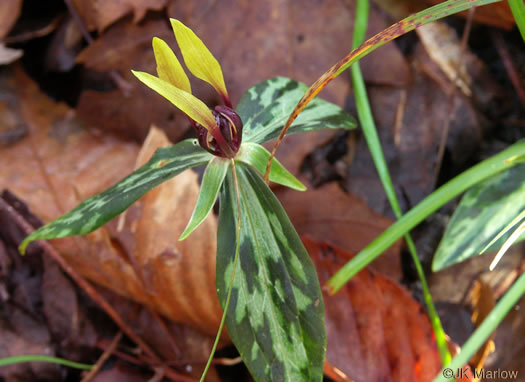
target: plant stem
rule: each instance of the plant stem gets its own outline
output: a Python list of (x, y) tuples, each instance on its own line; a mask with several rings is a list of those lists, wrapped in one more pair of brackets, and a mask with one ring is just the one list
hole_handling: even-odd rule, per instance
[(211, 365), (224, 325), (228, 309), (233, 288), (234, 281), (237, 268), (237, 265), (239, 258), (241, 224), (241, 206), (237, 174), (236, 172), (235, 161), (231, 158), (232, 170), (237, 202), (237, 207), (238, 213), (236, 246), (232, 274), (228, 291), (228, 293), (221, 320), (217, 334), (208, 360), (200, 380), (200, 382), (203, 382)]
[(72, 361), (56, 357), (40, 355), (18, 355), (20, 356), (15, 356), (3, 358), (0, 359), (0, 367), (6, 366), (14, 364), (32, 362), (37, 362), (52, 363), (83, 370), (91, 370), (94, 365), (85, 364)]

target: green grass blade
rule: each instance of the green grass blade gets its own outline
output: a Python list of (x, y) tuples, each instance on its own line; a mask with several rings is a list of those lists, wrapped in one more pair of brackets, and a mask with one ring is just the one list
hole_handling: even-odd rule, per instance
[[(360, 68), (359, 63), (355, 63), (351, 68), (351, 72), (352, 82), (355, 94), (358, 118), (360, 123), (377, 171), (392, 209), (397, 219), (402, 218), (402, 213), (391, 179), (389, 172), (383, 153), (368, 99), (366, 88)], [(451, 359), (441, 322), (434, 305), (423, 269), (418, 256), (414, 242), (408, 233), (405, 236), (408, 247), (422, 285), (424, 298), (428, 311), (431, 324), (433, 328), (443, 365), (446, 365)], [(353, 49), (357, 48), (364, 40), (368, 22), (369, 4), (369, 0), (357, 0), (356, 5), (356, 16), (354, 25), (353, 44)]]
[(433, 382), (447, 382), (453, 379), (445, 377), (445, 370), (450, 369), (455, 373), (457, 370), (462, 369), (476, 352), (485, 342), (500, 323), (508, 312), (518, 301), (525, 293), (525, 274), (522, 274), (509, 290), (465, 343), (462, 348), (460, 353), (456, 355), (446, 369), (443, 369)]
[(525, 3), (521, 0), (508, 0), (509, 5), (511, 9), (514, 19), (520, 31), (522, 37), (525, 42)]
[(204, 220), (208, 215), (212, 209), (218, 196), (220, 188), (226, 175), (230, 162), (226, 159), (218, 157), (214, 157), (209, 163), (204, 173), (198, 199), (189, 222), (179, 239), (181, 241), (188, 237)]
[(91, 370), (93, 367), (93, 365), (85, 364), (72, 361), (56, 357), (39, 355), (18, 355), (20, 356), (15, 356), (3, 358), (0, 359), (0, 367), (21, 363), (36, 362), (50, 363), (57, 364), (77, 369), (86, 370)]
[(343, 266), (327, 283), (332, 293), (336, 292), (352, 277), (377, 257), (397, 240), (446, 203), (474, 185), (486, 179), (519, 163), (525, 154), (525, 140), (521, 140), (500, 153), (476, 165), (454, 178), (431, 194), (380, 235), (350, 261)]

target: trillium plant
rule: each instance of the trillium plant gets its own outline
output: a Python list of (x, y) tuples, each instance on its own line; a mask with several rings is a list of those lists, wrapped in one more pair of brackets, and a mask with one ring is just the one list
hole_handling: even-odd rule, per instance
[[(211, 109), (192, 94), (190, 82), (175, 54), (163, 40), (154, 37), (153, 47), (157, 65), (157, 76), (142, 72), (132, 72), (140, 81), (161, 95), (186, 114), (197, 135), (197, 139), (187, 139), (172, 146), (158, 149), (147, 163), (107, 190), (86, 200), (70, 212), (35, 231), (25, 239), (20, 248), (22, 253), (31, 241), (86, 234), (98, 228), (122, 212), (152, 188), (186, 170), (199, 166), (206, 165), (198, 200), (190, 220), (179, 240), (187, 238), (209, 214), (218, 198), (219, 205), (216, 283), (218, 297), (225, 312), (221, 324), (225, 321), (230, 336), (250, 371), (256, 380), (321, 381), (326, 347), (323, 300), (315, 269), (298, 235), (281, 205), (261, 176), (265, 171), (270, 154), (261, 144), (277, 138), (294, 107), (308, 89), (307, 85), (282, 77), (270, 79), (251, 87), (234, 110), (227, 91), (220, 64), (194, 32), (177, 20), (170, 20), (186, 67), (194, 76), (210, 84), (220, 94), (223, 104)], [(355, 128), (355, 121), (337, 106), (317, 98), (311, 101), (287, 131), (287, 135), (323, 129)], [(277, 161), (273, 159), (269, 175), (270, 181), (301, 191), (306, 188)]]

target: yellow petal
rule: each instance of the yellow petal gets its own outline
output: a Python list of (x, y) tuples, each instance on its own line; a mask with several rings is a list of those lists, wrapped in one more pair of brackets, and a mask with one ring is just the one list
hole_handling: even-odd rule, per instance
[(213, 128), (216, 124), (214, 116), (208, 107), (200, 100), (191, 94), (174, 86), (167, 82), (148, 73), (143, 72), (131, 71), (140, 81), (167, 99), (191, 118), (209, 130)]
[(176, 87), (185, 91), (191, 94), (191, 86), (188, 78), (176, 56), (166, 42), (159, 38), (154, 37), (152, 43), (157, 65), (157, 73), (159, 78), (170, 83)]
[(226, 87), (224, 81), (222, 70), (219, 63), (200, 39), (193, 31), (177, 20), (171, 18), (171, 23), (179, 46), (180, 48), (186, 65), (193, 75), (202, 80), (211, 84), (222, 97), (228, 97)]

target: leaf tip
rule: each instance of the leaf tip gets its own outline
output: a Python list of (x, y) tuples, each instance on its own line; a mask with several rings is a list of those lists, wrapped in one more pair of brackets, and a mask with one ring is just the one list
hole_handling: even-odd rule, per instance
[(307, 191), (307, 186), (302, 183), (302, 182), (297, 179), (296, 178), (297, 182), (292, 186), (289, 186), (292, 188), (297, 191), (301, 191), (302, 192)]
[(188, 230), (188, 228), (185, 229), (185, 230), (180, 236), (178, 240), (180, 242), (184, 241), (191, 233), (192, 232)]
[(25, 256), (27, 247), (30, 243), (32, 241), (29, 236), (27, 238), (23, 240), (21, 244), (19, 245), (18, 250), (20, 254), (20, 255)]

